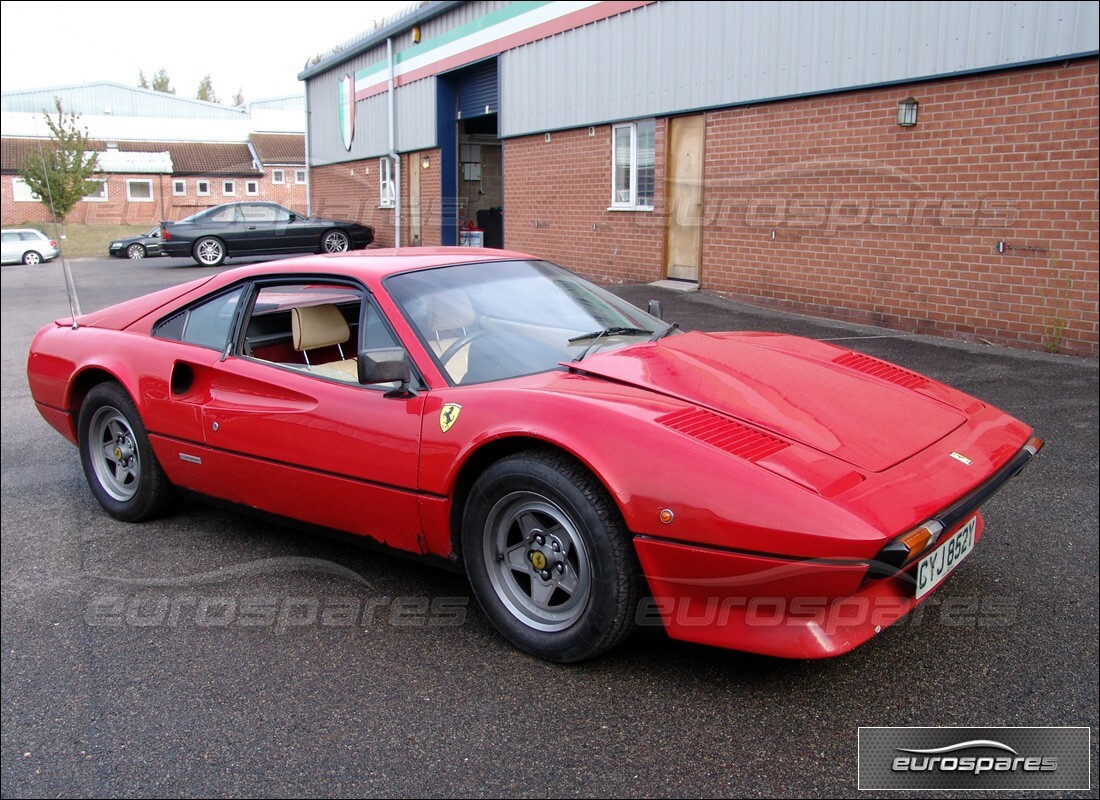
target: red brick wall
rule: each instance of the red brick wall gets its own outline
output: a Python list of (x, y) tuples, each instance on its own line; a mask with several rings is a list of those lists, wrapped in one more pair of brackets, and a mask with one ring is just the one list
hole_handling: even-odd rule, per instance
[[(714, 112), (707, 115), (703, 286), (762, 304), (909, 331), (1096, 356), (1098, 295), (1098, 61), (1091, 60)], [(917, 126), (903, 129), (895, 124), (897, 102), (908, 94), (920, 101)]]
[[(271, 167), (262, 177), (188, 176), (184, 177), (163, 175), (111, 174), (105, 176), (108, 185), (106, 201), (80, 201), (65, 220), (72, 223), (152, 225), (162, 220), (179, 220), (202, 209), (229, 202), (265, 200), (276, 202), (301, 213), (305, 213), (307, 185), (293, 180), (297, 168), (289, 167), (285, 169), (285, 185), (271, 183)], [(1, 180), (2, 225), (8, 226), (24, 223), (44, 223), (52, 220), (45, 206), (39, 202), (15, 202), (13, 196), (13, 175), (4, 175)], [(151, 180), (153, 184), (153, 200), (149, 202), (127, 201), (127, 180)], [(172, 189), (175, 180), (185, 180), (185, 196), (175, 196)], [(200, 180), (208, 181), (210, 191), (209, 195), (197, 195), (196, 183)], [(226, 180), (234, 182), (235, 194), (226, 196), (223, 185)], [(247, 195), (247, 182), (256, 181), (257, 195)]]
[[(701, 286), (755, 303), (902, 330), (1095, 356), (1098, 349), (1098, 61), (1092, 60), (707, 112)], [(610, 212), (610, 128), (583, 129), (505, 140), (505, 246), (536, 253), (602, 281), (650, 281), (664, 277), (666, 124), (657, 120), (657, 196), (655, 212)], [(909, 94), (919, 99), (919, 123), (910, 129), (896, 126), (897, 101)]]
[(607, 211), (611, 201), (611, 126), (597, 126), (592, 137), (588, 128), (551, 133), (549, 143), (543, 134), (504, 141), (504, 247), (532, 253), (581, 272), (597, 280), (611, 282), (656, 280), (662, 276), (664, 229), (665, 140), (667, 127), (664, 120), (656, 121), (656, 186), (655, 211)]
[[(395, 243), (395, 209), (380, 208), (379, 158), (371, 158), (366, 160), (314, 167), (311, 171), (311, 185), (314, 215), (353, 221), (372, 226), (375, 232), (375, 247), (393, 247)], [(402, 246), (410, 246), (409, 201), (409, 159), (429, 158), (429, 169), (421, 171), (421, 244), (427, 246), (438, 246), (440, 242), (441, 218), (441, 183), (438, 171), (438, 149), (401, 155), (401, 184)]]

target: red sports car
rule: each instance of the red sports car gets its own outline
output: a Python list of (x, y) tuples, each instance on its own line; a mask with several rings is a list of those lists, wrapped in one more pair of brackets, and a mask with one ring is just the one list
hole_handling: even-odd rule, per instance
[(778, 656), (813, 659), (847, 652), (905, 614), (970, 554), (983, 530), (979, 507), (1043, 446), (1026, 424), (948, 386), (860, 353), (812, 340), (767, 333), (686, 333), (552, 264), (521, 253), (455, 248), (376, 251), (308, 257), (235, 269), (45, 327), (33, 340), (27, 369), (31, 390), (42, 417), (78, 446), (90, 489), (109, 514), (133, 523), (161, 513), (177, 490), (363, 537), (464, 570), (484, 611), (503, 635), (522, 650), (559, 663), (589, 659), (616, 644), (638, 625), (661, 624), (675, 638)]

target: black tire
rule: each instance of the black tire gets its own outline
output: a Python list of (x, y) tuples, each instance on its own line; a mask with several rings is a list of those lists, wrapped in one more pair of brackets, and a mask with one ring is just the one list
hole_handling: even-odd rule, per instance
[(144, 259), (147, 254), (146, 248), (141, 243), (131, 243), (126, 249), (126, 258), (133, 260), (137, 260)]
[(474, 484), (464, 511), (461, 534), (463, 558), (472, 589), (480, 605), (500, 633), (521, 650), (553, 662), (572, 663), (590, 659), (617, 645), (630, 634), (641, 590), (640, 567), (618, 509), (599, 481), (582, 465), (565, 454), (550, 450), (531, 450), (508, 457), (490, 466)]
[(103, 383), (94, 387), (87, 395), (81, 408), (78, 425), (79, 448), (86, 479), (95, 498), (109, 514), (122, 521), (136, 522), (152, 518), (166, 510), (173, 496), (172, 487), (163, 472), (151, 447), (146, 430), (131, 398), (118, 383)]
[(33, 266), (39, 265), (43, 260), (42, 256), (37, 251), (30, 250), (25, 252), (22, 258), (22, 262), (24, 265)]
[(215, 237), (203, 237), (195, 241), (192, 251), (193, 259), (202, 266), (211, 267), (220, 266), (225, 260), (227, 256), (225, 245), (221, 240)]
[(320, 249), (320, 253), (327, 253), (346, 252), (350, 247), (350, 240), (347, 234), (343, 230), (333, 229), (326, 232), (322, 235)]

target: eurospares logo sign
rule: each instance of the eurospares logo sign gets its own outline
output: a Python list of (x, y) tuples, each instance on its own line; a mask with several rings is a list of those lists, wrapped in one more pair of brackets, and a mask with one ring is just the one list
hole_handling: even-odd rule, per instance
[(1090, 729), (1086, 727), (1040, 728), (861, 728), (858, 732), (858, 789), (864, 790), (1090, 790)]

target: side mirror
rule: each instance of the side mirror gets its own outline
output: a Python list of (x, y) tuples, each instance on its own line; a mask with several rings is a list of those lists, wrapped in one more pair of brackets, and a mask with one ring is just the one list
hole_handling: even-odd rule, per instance
[(297, 220), (298, 216), (296, 213), (290, 211), (288, 219), (289, 222), (293, 222)]
[(411, 378), (411, 371), (406, 351), (401, 348), (383, 348), (378, 349), (359, 351), (357, 358), (358, 383), (365, 385), (398, 382), (401, 386), (386, 396), (412, 396), (409, 386)]
[(663, 320), (662, 309), (659, 301), (652, 299), (648, 301), (647, 310), (650, 315), (662, 320)]

